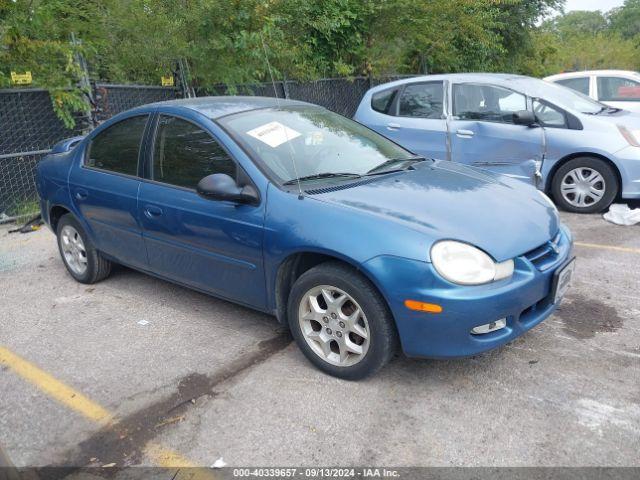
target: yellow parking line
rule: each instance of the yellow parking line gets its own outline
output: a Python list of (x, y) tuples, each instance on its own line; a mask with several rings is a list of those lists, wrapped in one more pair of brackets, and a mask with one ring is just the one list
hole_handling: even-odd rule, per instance
[(589, 243), (579, 242), (574, 242), (574, 245), (582, 247), (598, 249), (610, 250), (617, 251), (640, 254), (640, 248), (622, 247), (621, 246), (607, 245)]
[(59, 402), (73, 410), (83, 415), (90, 420), (102, 424), (108, 423), (112, 417), (106, 410), (72, 388), (64, 384), (34, 365), (3, 347), (0, 347), (0, 364), (7, 366), (17, 374), (31, 383)]
[[(0, 346), (0, 365), (5, 365), (18, 375), (28, 381), (51, 397), (72, 410), (81, 414), (90, 420), (103, 426), (108, 424), (115, 417), (111, 413), (79, 392), (61, 382), (26, 360), (15, 354), (6, 348)], [(145, 447), (145, 453), (159, 466), (167, 468), (193, 468), (197, 466), (185, 458), (180, 454), (155, 443), (151, 443)], [(213, 472), (200, 468), (195, 470), (190, 470), (189, 477), (201, 479), (214, 478)], [(175, 478), (181, 478), (183, 474)]]

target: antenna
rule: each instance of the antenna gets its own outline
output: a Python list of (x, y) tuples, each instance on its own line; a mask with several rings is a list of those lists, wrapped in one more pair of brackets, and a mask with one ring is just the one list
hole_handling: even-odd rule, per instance
[[(301, 187), (300, 178), (298, 173), (296, 164), (295, 159), (295, 152), (289, 140), (286, 128), (285, 127), (284, 133), (289, 150), (292, 165), (297, 182), (298, 190), (298, 197), (301, 201), (304, 197)], [(275, 95), (277, 105), (279, 110), (281, 106), (273, 74), (268, 57), (267, 51), (262, 32), (260, 32), (260, 36), (266, 63), (267, 67), (271, 80)]]

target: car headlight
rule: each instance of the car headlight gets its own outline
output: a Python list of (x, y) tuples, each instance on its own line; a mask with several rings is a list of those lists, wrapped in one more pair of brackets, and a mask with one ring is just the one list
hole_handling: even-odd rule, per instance
[(503, 262), (497, 263), (488, 255), (479, 249), (468, 244), (456, 241), (444, 240), (434, 244), (431, 249), (431, 260), (434, 267), (439, 274), (447, 280), (454, 283), (464, 285), (478, 285), (510, 277), (514, 270), (514, 261), (511, 259)]
[(557, 208), (553, 201), (543, 192), (539, 190), (538, 189), (538, 193), (541, 195), (545, 202), (549, 204), (553, 209), (557, 211)]
[(627, 141), (630, 145), (636, 147), (640, 147), (640, 130), (628, 130), (625, 126), (621, 125), (616, 125), (622, 135)]

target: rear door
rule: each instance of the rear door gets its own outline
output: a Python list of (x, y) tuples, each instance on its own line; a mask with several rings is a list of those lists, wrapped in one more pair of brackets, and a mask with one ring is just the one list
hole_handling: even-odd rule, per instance
[(158, 118), (153, 144), (149, 151), (146, 179), (140, 187), (139, 205), (145, 243), (151, 270), (155, 273), (208, 292), (256, 307), (264, 307), (266, 298), (262, 255), (263, 235), (264, 201), (259, 205), (241, 205), (230, 202), (202, 198), (196, 192), (197, 183), (205, 176), (216, 173), (227, 174), (243, 185), (251, 182), (242, 169), (218, 140), (200, 124), (177, 116), (162, 114)]
[(120, 121), (97, 133), (87, 145), (83, 159), (72, 167), (69, 178), (69, 184), (72, 201), (91, 231), (91, 236), (99, 250), (126, 264), (141, 268), (146, 268), (146, 253), (142, 239), (141, 228), (138, 218), (137, 196), (140, 185), (139, 171), (143, 149), (143, 140), (150, 115), (144, 114), (130, 117)]
[(445, 97), (443, 80), (426, 82), (411, 83), (398, 87), (378, 92), (372, 96), (370, 113), (364, 123), (370, 127), (416, 154), (428, 158), (447, 159), (447, 147), (446, 118), (444, 112)]
[(535, 185), (536, 181), (535, 174), (542, 161), (543, 151), (543, 129), (513, 124), (513, 114), (518, 111), (530, 109), (527, 97), (515, 91), (494, 85), (474, 83), (454, 83), (452, 87), (452, 115), (449, 125), (452, 160), (462, 163), (487, 169), (514, 177)]

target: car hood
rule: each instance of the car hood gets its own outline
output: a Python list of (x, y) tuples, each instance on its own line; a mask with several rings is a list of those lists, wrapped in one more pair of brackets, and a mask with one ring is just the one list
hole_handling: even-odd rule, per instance
[(590, 115), (582, 114), (590, 119), (610, 124), (618, 125), (622, 125), (630, 129), (640, 129), (640, 114), (635, 112), (631, 112), (627, 110), (622, 110), (611, 114)]
[(424, 233), (433, 242), (442, 239), (453, 239), (473, 244), (488, 253), (498, 262), (521, 255), (541, 245), (552, 238), (558, 232), (559, 220), (557, 212), (533, 187), (515, 179), (448, 161), (428, 161), (417, 165), (415, 169), (370, 178), (347, 185), (339, 185), (306, 191), (316, 199), (351, 208), (388, 219)]

